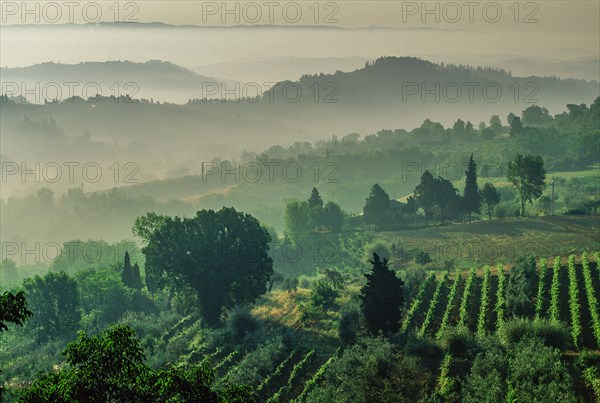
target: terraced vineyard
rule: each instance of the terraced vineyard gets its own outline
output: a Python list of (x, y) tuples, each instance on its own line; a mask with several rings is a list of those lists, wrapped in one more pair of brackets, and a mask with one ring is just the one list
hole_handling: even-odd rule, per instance
[[(461, 325), (467, 327), (479, 336), (493, 333), (502, 327), (507, 318), (505, 292), (510, 269), (506, 270), (502, 264), (493, 267), (473, 268), (465, 272), (430, 274), (422, 283), (406, 311), (401, 328), (404, 333), (414, 332), (422, 336), (441, 337), (446, 329)], [(565, 323), (571, 334), (574, 351), (585, 349), (596, 350), (600, 349), (600, 319), (598, 309), (598, 299), (600, 295), (600, 279), (596, 262), (597, 254), (584, 254), (580, 256), (559, 257), (550, 259), (541, 259), (538, 263), (539, 282), (536, 287), (534, 309), (531, 318), (545, 318)], [(299, 393), (297, 401), (303, 401), (309, 391), (318, 383), (326, 369), (336, 357), (335, 353), (316, 368), (314, 373), (305, 375), (306, 381), (303, 388), (298, 388)], [(443, 391), (445, 380), (443, 373), (448, 371), (450, 356), (438, 370), (439, 389)], [(289, 388), (282, 379), (280, 389), (290, 398)], [(282, 397), (276, 393), (273, 397)], [(581, 375), (589, 378), (590, 374)]]
[[(501, 328), (506, 318), (506, 303), (504, 293), (509, 272), (505, 272), (503, 266), (499, 265), (495, 267), (486, 266), (481, 269), (473, 268), (467, 272), (445, 273), (436, 280), (430, 276), (425, 280), (407, 312), (402, 328), (406, 332), (413, 330), (421, 335), (435, 335), (439, 337), (446, 328), (462, 325), (481, 336)], [(568, 326), (575, 349), (600, 349), (600, 315), (598, 311), (598, 300), (600, 292), (600, 279), (596, 262), (597, 254), (584, 255), (550, 259), (543, 259), (538, 262), (539, 283), (536, 288), (535, 307), (534, 314), (530, 317), (545, 318), (563, 322)], [(442, 300), (446, 302), (445, 306), (439, 306)]]
[[(458, 270), (453, 273), (430, 273), (421, 284), (406, 310), (400, 329), (405, 334), (414, 332), (421, 336), (440, 338), (446, 330), (456, 326), (465, 326), (480, 337), (498, 331), (507, 320), (505, 292), (510, 270), (500, 265), (462, 271)], [(541, 259), (538, 263), (539, 282), (536, 286), (534, 308), (531, 318), (544, 318), (565, 323), (570, 331), (575, 352), (583, 349), (600, 350), (600, 319), (598, 309), (598, 299), (600, 295), (600, 279), (597, 262), (598, 254), (582, 254), (584, 255)], [(327, 347), (321, 350), (295, 349), (283, 355), (274, 366), (274, 370), (252, 386), (261, 400), (270, 402), (291, 401), (304, 402), (311, 390), (321, 384), (328, 367), (341, 355), (342, 346), (335, 351)], [(215, 351), (210, 358), (223, 383), (244, 358), (231, 352)], [(448, 371), (455, 358), (448, 355), (437, 371), (438, 389), (444, 391)], [(582, 377), (586, 379), (593, 376), (586, 372)]]
[[(466, 326), (479, 337), (495, 332), (502, 328), (507, 319), (506, 291), (507, 283), (510, 273), (502, 264), (495, 267), (472, 268), (468, 271), (449, 273), (437, 276), (437, 283), (428, 277), (420, 289), (417, 299), (411, 306), (410, 324), (404, 321), (404, 332), (414, 331), (421, 335), (434, 335), (439, 339), (447, 329), (457, 326)], [(600, 268), (597, 263), (600, 259), (600, 255), (596, 253), (588, 254), (584, 253), (580, 256), (570, 256), (541, 259), (537, 262), (538, 280), (535, 289), (534, 307), (530, 319), (539, 318), (564, 323), (571, 336), (571, 345), (565, 359), (573, 359), (582, 350), (600, 350), (600, 313), (598, 302), (600, 295)], [(590, 367), (579, 373), (581, 393), (587, 396), (598, 396), (598, 372)], [(454, 357), (447, 355), (437, 370), (437, 388), (439, 393), (443, 394), (447, 391), (450, 380), (449, 374), (450, 368), (455, 362)], [(429, 307), (423, 317), (411, 313), (416, 310), (415, 305)], [(433, 291), (427, 292), (432, 283), (438, 284)], [(459, 370), (462, 361), (457, 359), (455, 369)], [(439, 306), (441, 301), (445, 301), (444, 306)]]

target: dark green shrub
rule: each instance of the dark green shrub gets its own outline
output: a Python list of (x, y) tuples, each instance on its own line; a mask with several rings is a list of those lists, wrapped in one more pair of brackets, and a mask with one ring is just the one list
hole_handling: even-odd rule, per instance
[(357, 307), (353, 306), (350, 308), (344, 309), (341, 314), (341, 318), (339, 324), (338, 333), (341, 340), (346, 344), (354, 344), (356, 341), (356, 333), (360, 318), (360, 313)]
[(419, 336), (414, 333), (410, 333), (407, 338), (405, 342), (405, 348), (404, 350), (407, 354), (416, 356), (422, 358), (427, 359), (440, 360), (444, 357), (444, 352), (438, 344), (427, 337), (423, 337)]
[(537, 338), (514, 344), (509, 351), (508, 372), (507, 386), (508, 384), (507, 401), (530, 402), (576, 402), (573, 383), (567, 367), (562, 361), (560, 351), (546, 346)]
[(510, 271), (508, 276), (508, 280), (506, 288), (506, 304), (509, 315), (517, 317), (528, 316), (533, 315), (535, 306), (532, 302), (537, 289), (538, 279), (535, 257), (531, 256), (518, 258), (515, 265)]
[(231, 331), (235, 341), (241, 341), (248, 335), (256, 332), (259, 326), (258, 322), (251, 313), (249, 307), (238, 307), (231, 312), (228, 319), (228, 326)]
[(570, 344), (570, 336), (568, 331), (562, 323), (554, 323), (547, 319), (542, 319), (530, 320), (521, 318), (517, 318), (506, 322), (500, 330), (499, 335), (500, 341), (506, 346), (511, 346), (519, 342), (534, 338), (540, 339), (544, 345), (562, 350), (566, 349)]
[(414, 261), (419, 264), (423, 265), (431, 262), (431, 257), (429, 253), (423, 250), (419, 249), (417, 249), (414, 254)]
[(505, 397), (507, 393), (507, 387), (506, 380), (508, 376), (508, 359), (505, 352), (501, 348), (493, 347), (488, 350), (479, 353), (476, 357), (474, 361), (469, 374), (464, 382), (463, 391), (463, 401), (471, 403), (490, 402), (498, 402), (505, 401)]
[(317, 281), (313, 286), (311, 290), (311, 295), (310, 300), (313, 305), (317, 307), (326, 308), (331, 308), (333, 305), (339, 293), (332, 287), (332, 285), (325, 281)]
[(468, 327), (459, 325), (455, 327), (449, 328), (442, 333), (440, 340), (440, 345), (449, 353), (454, 357), (468, 357), (475, 353), (477, 349), (477, 344), (474, 337), (474, 334), (469, 331)]
[(341, 356), (329, 365), (322, 378), (321, 386), (314, 388), (309, 394), (306, 401), (315, 402), (335, 401), (344, 402), (392, 402), (396, 403), (420, 401), (424, 396), (428, 379), (424, 374), (419, 361), (416, 357), (402, 354), (397, 354), (392, 344), (386, 339), (380, 337), (360, 339), (355, 345), (346, 348)]
[(299, 320), (301, 324), (312, 324), (317, 322), (323, 319), (325, 315), (322, 308), (313, 304), (310, 300), (307, 304), (298, 303), (298, 308), (300, 312), (300, 316)]
[(258, 386), (263, 379), (275, 370), (278, 363), (289, 353), (283, 343), (281, 336), (277, 336), (261, 344), (244, 356), (241, 360), (231, 371), (227, 377), (227, 381), (233, 384), (240, 385), (247, 385)]

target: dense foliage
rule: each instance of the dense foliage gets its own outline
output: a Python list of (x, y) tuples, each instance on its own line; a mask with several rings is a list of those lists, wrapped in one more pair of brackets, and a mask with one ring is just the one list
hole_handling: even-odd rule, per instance
[[(568, 105), (568, 112), (554, 116), (535, 105), (509, 118), (509, 127), (496, 115), (477, 129), (459, 118), (450, 129), (429, 119), (413, 130), (384, 130), (360, 140), (353, 134), (316, 143), (296, 143), (287, 148), (275, 146), (258, 155), (245, 153), (244, 161), (293, 161), (305, 168), (332, 160), (343, 178), (339, 186), (318, 186), (307, 179), (293, 184), (278, 180), (268, 185), (239, 183), (223, 192), (207, 194), (193, 202), (161, 202), (138, 195), (145, 186), (170, 190), (199, 184), (192, 176), (175, 184), (169, 181), (129, 189), (131, 194), (115, 190), (92, 194), (72, 189), (57, 199), (47, 188), (30, 197), (2, 200), (2, 230), (15, 239), (30, 237), (36, 227), (41, 235), (55, 233), (65, 251), (50, 262), (16, 262), (18, 253), (0, 263), (3, 286), (17, 288), (0, 296), (0, 349), (6, 400), (37, 401), (394, 401), (570, 401), (599, 399), (597, 350), (600, 345), (598, 254), (572, 255), (597, 244), (593, 213), (598, 212), (597, 173), (555, 172), (560, 169), (584, 169), (597, 160), (599, 98), (590, 106)], [(144, 243), (71, 240), (88, 237), (64, 217), (78, 217), (89, 213), (88, 225), (115, 240), (137, 215), (133, 233)], [(466, 237), (476, 235), (490, 249), (509, 249), (477, 261)], [(466, 259), (430, 244), (453, 237), (468, 250)], [(434, 165), (451, 161), (463, 163), (465, 178), (448, 178)], [(503, 265), (526, 251), (534, 253), (545, 237), (551, 251), (517, 259), (513, 265)], [(485, 177), (482, 168), (497, 161), (498, 178)], [(403, 162), (418, 159), (428, 163), (407, 173)], [(583, 217), (550, 216), (554, 202), (561, 205), (558, 211)], [(516, 245), (536, 229), (538, 237), (531, 245)], [(549, 192), (546, 171), (558, 190), (554, 200)], [(561, 233), (573, 231), (571, 242), (557, 242)], [(561, 252), (571, 254), (566, 262), (555, 256)], [(503, 155), (516, 155), (512, 161), (497, 160)], [(97, 259), (89, 259), (89, 250), (98, 251)], [(14, 220), (27, 214), (21, 226)], [(432, 141), (425, 152), (421, 142)]]
[(362, 287), (361, 294), (362, 308), (368, 330), (373, 334), (395, 332), (399, 329), (401, 316), (401, 311), (403, 304), (402, 280), (397, 277), (394, 271), (388, 269), (388, 261), (385, 257), (382, 261), (379, 256), (374, 252), (372, 263), (372, 273), (365, 274), (367, 281), (366, 285)]
[(114, 401), (118, 402), (147, 401), (165, 402), (170, 401), (247, 401), (248, 394), (242, 389), (213, 390), (214, 375), (208, 363), (187, 368), (174, 366), (160, 371), (153, 371), (144, 362), (144, 353), (132, 330), (126, 326), (115, 326), (95, 336), (87, 336), (81, 332), (76, 341), (69, 344), (63, 353), (70, 368), (44, 374), (20, 396), (23, 402), (45, 401), (66, 402), (79, 402), (88, 401), (99, 402)]
[(234, 208), (224, 208), (219, 211), (207, 210), (200, 211), (192, 218), (145, 216), (146, 220), (137, 220), (135, 229), (138, 234), (142, 235), (147, 244), (143, 249), (146, 259), (146, 271), (160, 278), (161, 282), (183, 290), (187, 287), (195, 291), (199, 301), (204, 319), (211, 324), (215, 324), (219, 321), (222, 308), (229, 308), (239, 304), (252, 302), (259, 296), (266, 292), (266, 285), (273, 273), (272, 260), (268, 253), (268, 244), (271, 240), (270, 235), (255, 218), (247, 214), (239, 213)]

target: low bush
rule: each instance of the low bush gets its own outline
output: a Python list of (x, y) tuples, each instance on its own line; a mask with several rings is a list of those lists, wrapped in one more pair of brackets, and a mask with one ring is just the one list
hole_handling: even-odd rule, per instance
[(505, 322), (504, 326), (500, 329), (499, 334), (500, 341), (506, 346), (511, 346), (519, 342), (534, 338), (538, 338), (542, 341), (544, 345), (562, 350), (566, 349), (570, 344), (570, 338), (568, 329), (560, 322), (556, 323), (546, 319), (542, 319), (530, 320), (521, 318), (510, 320)]

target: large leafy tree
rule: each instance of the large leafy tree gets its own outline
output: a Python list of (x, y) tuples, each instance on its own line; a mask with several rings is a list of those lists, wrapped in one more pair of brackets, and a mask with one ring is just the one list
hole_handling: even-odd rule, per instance
[(475, 132), (475, 130), (473, 124), (469, 121), (466, 122), (465, 129), (466, 139), (468, 140), (472, 139), (473, 135)]
[(534, 199), (539, 198), (542, 194), (545, 187), (545, 179), (546, 173), (543, 160), (541, 156), (525, 155), (517, 154), (514, 160), (508, 163), (507, 174), (507, 179), (516, 189), (519, 195), (521, 208), (521, 216), (525, 216), (525, 202), (532, 203)]
[(436, 204), (438, 208), (439, 215), (442, 220), (456, 215), (460, 210), (460, 206), (461, 198), (457, 190), (453, 185), (451, 181), (438, 176), (436, 179)]
[(488, 218), (491, 220), (493, 210), (495, 206), (499, 204), (500, 200), (500, 194), (494, 185), (490, 183), (486, 183), (483, 188), (480, 192), (482, 202), (486, 207), (486, 213), (488, 214)]
[(451, 215), (458, 212), (461, 200), (456, 189), (449, 180), (439, 177), (434, 177), (429, 171), (425, 171), (421, 177), (421, 181), (416, 187), (414, 191), (415, 197), (418, 205), (424, 209), (426, 217), (430, 218), (436, 215), (441, 219), (445, 219)]
[(464, 135), (465, 131), (465, 123), (462, 119), (458, 118), (454, 123), (452, 129), (452, 133), (457, 137), (461, 137)]
[(50, 272), (41, 278), (38, 274), (33, 278), (25, 280), (23, 284), (27, 295), (29, 305), (35, 314), (28, 323), (37, 330), (38, 337), (42, 340), (74, 334), (79, 325), (81, 319), (79, 290), (76, 281), (64, 272)]
[(379, 225), (384, 223), (388, 215), (390, 203), (390, 196), (382, 189), (380, 185), (376, 183), (371, 189), (370, 193), (366, 201), (363, 211), (365, 223)]
[(402, 288), (404, 284), (402, 280), (396, 276), (396, 273), (388, 268), (388, 261), (385, 257), (382, 261), (377, 253), (373, 253), (372, 268), (371, 273), (365, 275), (367, 281), (366, 285), (361, 288), (361, 293), (360, 298), (362, 302), (362, 309), (367, 327), (370, 333), (375, 335), (381, 332), (385, 333), (395, 332), (399, 329), (401, 316), (401, 311), (404, 301), (403, 292)]
[[(27, 308), (27, 304), (24, 293), (25, 292), (21, 291), (15, 293), (6, 291), (0, 297), (0, 333), (8, 329), (7, 323), (13, 323), (22, 326), (25, 320), (32, 316), (32, 312)], [(2, 401), (3, 388), (0, 384), (0, 401)]]
[(496, 133), (497, 133), (501, 132), (503, 128), (502, 125), (500, 118), (498, 115), (492, 115), (489, 122), (490, 124), (490, 128)]
[[(146, 245), (143, 250), (146, 257), (146, 272), (160, 278), (161, 282), (182, 290), (190, 288), (196, 291), (204, 319), (210, 324), (218, 323), (222, 309), (245, 303), (250, 303), (266, 292), (267, 284), (273, 273), (273, 262), (268, 253), (270, 238), (268, 231), (262, 227), (257, 219), (248, 214), (238, 212), (233, 208), (224, 208), (216, 212), (212, 210), (204, 210), (197, 212), (195, 216), (190, 218), (170, 217), (157, 218), (158, 223), (151, 219), (137, 219), (133, 230), (137, 235), (145, 234)], [(148, 231), (148, 226), (154, 229)]]
[(548, 124), (552, 122), (552, 116), (550, 116), (548, 110), (537, 105), (532, 105), (522, 111), (522, 121), (525, 125), (529, 126), (536, 125), (543, 125)]
[(436, 201), (436, 179), (427, 169), (422, 175), (419, 183), (416, 187), (414, 191), (415, 199), (419, 207), (423, 208), (426, 218), (431, 218), (433, 215), (434, 208)]
[(213, 387), (214, 373), (207, 361), (191, 367), (175, 366), (157, 372), (145, 364), (144, 352), (132, 329), (125, 325), (110, 327), (99, 335), (87, 336), (81, 331), (77, 340), (69, 344), (63, 353), (69, 365), (68, 369), (43, 374), (27, 389), (23, 391), (21, 397), (23, 401), (88, 402), (178, 402), (191, 401), (204, 402), (253, 401), (246, 388), (228, 386), (220, 391)]
[(334, 232), (340, 232), (342, 228), (344, 220), (344, 214), (340, 206), (336, 203), (329, 201), (325, 206), (322, 211), (321, 216), (321, 222), (322, 226)]
[(510, 126), (512, 122), (512, 120), (517, 116), (514, 113), (510, 112), (507, 116), (507, 122)]
[(510, 120), (510, 129), (509, 133), (511, 137), (519, 135), (523, 133), (525, 129), (521, 121), (521, 117), (515, 116)]
[(470, 221), (472, 212), (479, 213), (480, 209), (481, 201), (477, 183), (477, 179), (476, 164), (473, 158), (473, 154), (470, 155), (467, 171), (465, 173), (466, 177), (463, 199), (463, 205), (464, 211), (468, 213)]
[(307, 201), (290, 201), (286, 206), (284, 216), (285, 227), (284, 234), (290, 240), (295, 243), (299, 243), (306, 238), (313, 228), (313, 219), (312, 212)]

